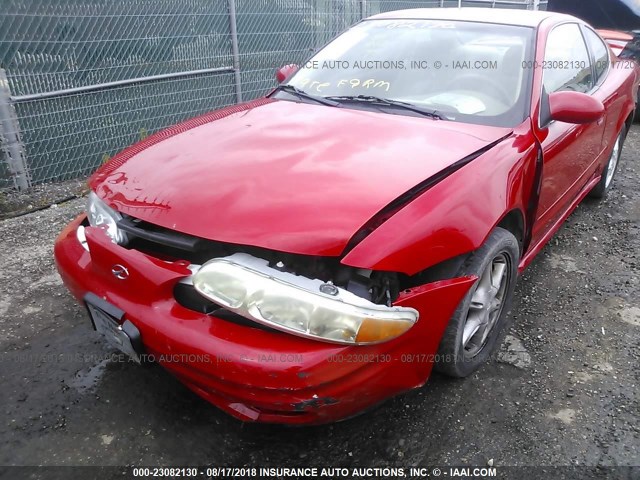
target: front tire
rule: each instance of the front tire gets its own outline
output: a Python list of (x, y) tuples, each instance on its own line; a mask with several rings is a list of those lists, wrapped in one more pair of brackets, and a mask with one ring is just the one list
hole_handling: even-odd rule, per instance
[(451, 377), (467, 377), (483, 364), (493, 351), (506, 321), (506, 314), (510, 306), (516, 282), (520, 251), (517, 239), (507, 230), (497, 227), (482, 247), (473, 253), (462, 266), (457, 276), (475, 275), (479, 278), (461, 302), (452, 317), (440, 343), (435, 369)]
[(624, 127), (616, 139), (608, 161), (604, 169), (599, 183), (593, 188), (589, 194), (591, 198), (601, 199), (605, 198), (610, 188), (618, 168), (620, 159), (626, 136), (627, 131)]

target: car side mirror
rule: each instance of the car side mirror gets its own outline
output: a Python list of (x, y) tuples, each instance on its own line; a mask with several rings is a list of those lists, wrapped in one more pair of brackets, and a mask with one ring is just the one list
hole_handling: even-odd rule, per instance
[(278, 83), (282, 83), (297, 71), (300, 67), (296, 64), (291, 64), (280, 67), (276, 72), (276, 78)]
[(600, 119), (604, 114), (605, 110), (602, 102), (584, 93), (569, 91), (562, 91), (550, 94), (549, 98), (550, 116), (552, 120), (573, 124), (585, 124), (594, 122)]

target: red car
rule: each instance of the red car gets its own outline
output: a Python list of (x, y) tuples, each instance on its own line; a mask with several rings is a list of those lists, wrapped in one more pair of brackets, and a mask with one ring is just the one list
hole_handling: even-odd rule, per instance
[(417, 9), (381, 14), (360, 22), (332, 41), (301, 67), (287, 66), (278, 72), (282, 84), (264, 98), (219, 110), (160, 132), (123, 151), (94, 174), (86, 213), (74, 220), (59, 236), (55, 248), (57, 267), (68, 289), (87, 307), (94, 326), (111, 343), (137, 360), (156, 360), (204, 399), (242, 420), (299, 424), (323, 423), (350, 417), (394, 395), (424, 385), (434, 367), (446, 374), (463, 378), (478, 368), (498, 345), (517, 278), (586, 195), (602, 198), (610, 187), (635, 108), (639, 74), (636, 65), (622, 62), (593, 29), (574, 17), (547, 12), (482, 9)]

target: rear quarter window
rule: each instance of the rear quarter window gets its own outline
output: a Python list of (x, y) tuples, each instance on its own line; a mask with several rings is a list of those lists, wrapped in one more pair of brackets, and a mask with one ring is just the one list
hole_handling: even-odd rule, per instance
[(584, 30), (587, 43), (594, 58), (596, 75), (595, 82), (598, 83), (604, 79), (609, 68), (610, 60), (610, 54), (607, 46), (598, 34), (586, 26)]

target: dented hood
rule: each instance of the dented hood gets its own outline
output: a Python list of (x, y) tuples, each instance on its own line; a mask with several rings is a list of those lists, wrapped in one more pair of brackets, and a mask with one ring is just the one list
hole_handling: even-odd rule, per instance
[(121, 212), (157, 225), (208, 239), (303, 254), (336, 256), (341, 253), (351, 237), (376, 213), (411, 188), (459, 160), (474, 153), (510, 133), (509, 129), (463, 124), (416, 117), (292, 102), (263, 100), (213, 115), (211, 121), (193, 123), (156, 136), (155, 140), (131, 147), (91, 178), (91, 186), (104, 201)]

